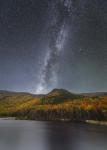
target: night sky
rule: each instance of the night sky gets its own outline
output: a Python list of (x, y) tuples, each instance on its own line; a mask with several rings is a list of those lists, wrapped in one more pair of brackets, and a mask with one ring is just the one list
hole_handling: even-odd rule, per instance
[(73, 92), (98, 92), (107, 91), (107, 0), (0, 0), (0, 90), (19, 91), (23, 91), (35, 93), (44, 93), (55, 88), (64, 88), (69, 90)]

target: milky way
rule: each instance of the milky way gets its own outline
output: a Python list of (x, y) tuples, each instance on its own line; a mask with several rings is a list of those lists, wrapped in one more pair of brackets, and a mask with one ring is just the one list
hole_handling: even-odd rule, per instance
[[(71, 12), (70, 10), (71, 6), (71, 0), (60, 0), (60, 1), (55, 3), (55, 2), (51, 4), (51, 6), (52, 8), (50, 13), (55, 13), (53, 18), (53, 22), (51, 22), (50, 31), (49, 35), (50, 33), (49, 39), (50, 37), (49, 47), (46, 54), (43, 66), (41, 67), (40, 76), (40, 82), (37, 87), (36, 93), (48, 92), (47, 91), (48, 87), (50, 87), (50, 90), (58, 86), (58, 81), (57, 74), (59, 67), (60, 62), (59, 59), (60, 56), (62, 51), (63, 51), (64, 45), (66, 41), (67, 35), (67, 30), (66, 26), (67, 26), (66, 22)], [(61, 13), (64, 12), (64, 14)]]

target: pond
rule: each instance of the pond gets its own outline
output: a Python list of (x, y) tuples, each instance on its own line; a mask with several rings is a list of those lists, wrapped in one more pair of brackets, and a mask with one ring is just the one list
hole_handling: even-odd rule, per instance
[(29, 121), (9, 120), (1, 120), (0, 118), (0, 150), (107, 150), (107, 126), (93, 125), (74, 123), (67, 123), (57, 122)]

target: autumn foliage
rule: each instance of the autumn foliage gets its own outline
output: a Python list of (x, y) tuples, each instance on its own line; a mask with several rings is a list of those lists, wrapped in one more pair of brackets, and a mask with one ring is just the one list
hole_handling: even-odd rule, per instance
[(66, 93), (65, 95), (61, 93), (59, 95), (58, 93), (54, 95), (52, 92), (52, 95), (50, 94), (44, 97), (45, 96), (39, 98), (29, 94), (0, 94), (0, 116), (13, 116), (20, 119), (24, 119), (41, 120), (57, 120), (75, 121), (94, 120), (100, 120), (104, 121), (107, 120), (107, 96), (98, 96), (92, 97), (84, 96), (78, 96), (72, 95), (71, 97), (70, 93)]

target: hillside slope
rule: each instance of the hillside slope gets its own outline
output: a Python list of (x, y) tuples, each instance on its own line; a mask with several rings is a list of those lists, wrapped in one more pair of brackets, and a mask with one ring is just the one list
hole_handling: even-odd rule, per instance
[(0, 91), (0, 114), (3, 115), (7, 113), (10, 113), (20, 109), (23, 109), (31, 107), (33, 105), (38, 103), (41, 96), (27, 93), (14, 92), (4, 91)]

